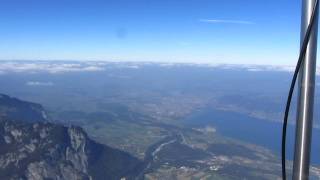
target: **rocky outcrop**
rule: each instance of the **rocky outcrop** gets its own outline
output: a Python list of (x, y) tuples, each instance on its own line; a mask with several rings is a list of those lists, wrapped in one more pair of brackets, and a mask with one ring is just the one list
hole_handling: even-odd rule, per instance
[(139, 167), (140, 161), (123, 152), (97, 143), (89, 139), (86, 133), (80, 127), (65, 127), (48, 123), (33, 123), (35, 124), (9, 121), (2, 121), (0, 124), (0, 179), (24, 179), (37, 180), (54, 179), (58, 180), (107, 179), (120, 179), (123, 177), (131, 177), (135, 169)]
[[(0, 179), (13, 180), (45, 180), (49, 179), (58, 180), (117, 180), (123, 178), (132, 179), (136, 171), (138, 171), (142, 163), (137, 159), (126, 153), (92, 141), (87, 135), (82, 128), (73, 126), (67, 127), (49, 122), (42, 116), (43, 110), (41, 106), (36, 104), (22, 101), (2, 95), (0, 97), (0, 111), (2, 115), (0, 122)], [(32, 121), (31, 116), (37, 119)]]

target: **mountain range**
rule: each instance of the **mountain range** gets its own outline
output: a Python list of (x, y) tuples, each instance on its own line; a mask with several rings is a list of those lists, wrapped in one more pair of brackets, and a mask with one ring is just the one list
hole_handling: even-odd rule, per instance
[(122, 178), (130, 179), (133, 178), (138, 169), (142, 167), (142, 162), (128, 154), (119, 150), (97, 143), (89, 138), (83, 129), (75, 126), (67, 127), (57, 124), (50, 123), (48, 120), (44, 110), (41, 105), (20, 100), (1, 94), (0, 101), (0, 179), (26, 179), (38, 180), (53, 179), (60, 180), (95, 179), (100, 180), (111, 179), (118, 180)]

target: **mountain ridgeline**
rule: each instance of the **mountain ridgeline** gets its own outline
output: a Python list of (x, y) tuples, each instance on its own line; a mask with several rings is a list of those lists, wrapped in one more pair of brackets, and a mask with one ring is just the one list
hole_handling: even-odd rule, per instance
[(119, 179), (123, 178), (130, 179), (134, 178), (134, 175), (142, 165), (142, 162), (126, 153), (95, 142), (89, 138), (82, 128), (76, 127), (64, 127), (64, 126), (47, 122), (47, 117), (44, 110), (41, 105), (23, 101), (4, 95), (0, 95), (0, 154), (0, 179), (34, 179), (38, 180), (47, 179), (67, 180), (76, 179), (102, 179)]
[(48, 120), (48, 118), (45, 111), (42, 106), (42, 105), (34, 103), (22, 101), (18, 99), (2, 94), (0, 94), (0, 120), (4, 120), (19, 121), (32, 123), (33, 122), (44, 122)]

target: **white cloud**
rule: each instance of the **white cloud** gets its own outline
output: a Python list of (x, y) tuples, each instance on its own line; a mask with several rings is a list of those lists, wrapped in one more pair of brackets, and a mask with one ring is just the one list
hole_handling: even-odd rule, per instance
[(295, 68), (292, 66), (261, 66), (263, 65), (259, 66), (257, 66), (251, 65), (253, 66), (248, 65), (243, 67), (245, 68), (249, 71), (257, 71), (255, 72), (264, 71), (273, 71), (290, 72), (294, 72)]
[[(293, 73), (295, 71), (295, 67), (293, 66), (281, 66), (263, 65), (253, 65), (239, 64), (233, 65), (235, 64), (221, 64), (223, 65), (214, 66), (216, 67), (224, 69), (243, 69), (248, 71), (257, 72), (270, 71), (287, 72)], [(316, 72), (317, 75), (320, 76), (320, 67), (317, 67)]]
[[(150, 63), (134, 63), (119, 62), (115, 63), (109, 62), (60, 62), (48, 61), (44, 62), (26, 61), (19, 62), (15, 61), (7, 61), (1, 62), (0, 60), (0, 75), (12, 72), (21, 73), (19, 72), (28, 73), (40, 73), (40, 72), (56, 74), (57, 73), (85, 72), (92, 72), (105, 71), (110, 68), (133, 69), (138, 69)], [(151, 63), (164, 67), (188, 66), (207, 67), (223, 69), (240, 69), (255, 72), (264, 71), (268, 71), (293, 72), (295, 67), (293, 66), (283, 66), (261, 65), (233, 64), (215, 64), (193, 63)], [(317, 67), (317, 75), (320, 75), (320, 67)]]
[(105, 66), (101, 64), (93, 63), (68, 63), (42, 62), (0, 62), (0, 72), (4, 73), (7, 72), (24, 72), (31, 73), (42, 72), (57, 73), (78, 72), (88, 72), (101, 71), (105, 70)]
[(130, 65), (132, 66), (128, 66), (128, 68), (133, 69), (137, 69), (141, 68), (137, 65)]
[(220, 24), (236, 24), (251, 25), (255, 24), (254, 22), (241, 20), (231, 20), (215, 19), (201, 19), (198, 21), (207, 23)]
[(28, 81), (26, 84), (26, 85), (31, 86), (52, 86), (55, 84), (51, 82), (46, 82), (32, 81)]

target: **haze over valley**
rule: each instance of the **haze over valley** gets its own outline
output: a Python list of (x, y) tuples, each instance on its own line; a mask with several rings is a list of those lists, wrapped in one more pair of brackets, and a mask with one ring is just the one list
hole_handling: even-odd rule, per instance
[[(0, 61), (0, 92), (25, 101), (41, 104), (46, 117), (45, 122), (52, 124), (48, 126), (79, 127), (95, 143), (121, 152), (119, 158), (127, 156), (127, 160), (133, 163), (132, 169), (114, 175), (114, 177), (124, 176), (149, 179), (184, 179), (189, 178), (234, 179), (238, 177), (253, 179), (275, 179), (280, 177), (280, 165), (279, 154), (280, 150), (281, 126), (284, 104), (292, 71), (292, 67), (251, 65), (221, 65), (199, 64), (145, 63), (89, 61)], [(314, 143), (313, 152), (320, 151), (320, 129), (319, 110), (315, 111)], [(313, 179), (320, 176), (320, 159), (313, 153), (312, 160), (313, 166), (311, 172)], [(293, 145), (295, 112), (292, 110), (289, 131), (289, 150)], [(98, 177), (99, 172), (95, 172), (82, 168), (83, 176), (93, 176)], [(291, 169), (292, 151), (288, 150), (288, 164)], [(0, 107), (0, 112), (6, 112), (7, 106), (4, 102)], [(315, 108), (319, 106), (319, 92), (317, 92)], [(32, 122), (20, 117), (20, 121)], [(24, 128), (29, 128), (27, 123)], [(89, 149), (94, 147), (89, 145)]]

